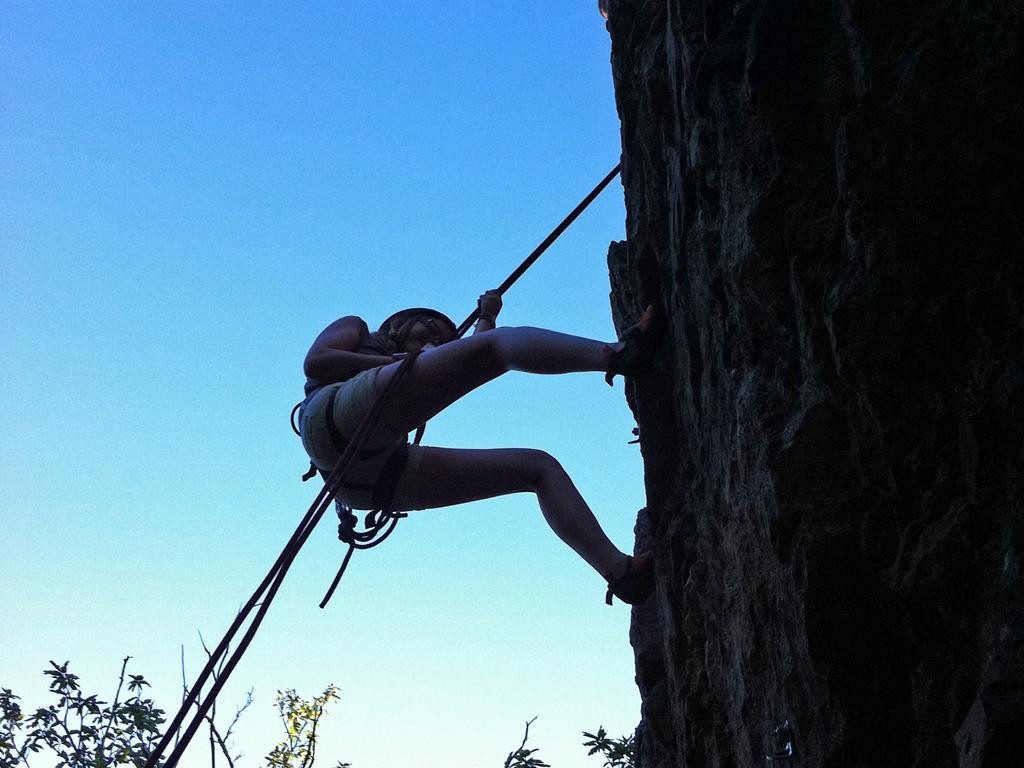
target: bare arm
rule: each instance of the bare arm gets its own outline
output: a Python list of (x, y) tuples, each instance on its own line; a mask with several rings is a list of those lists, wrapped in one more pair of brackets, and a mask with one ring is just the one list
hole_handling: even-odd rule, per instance
[(359, 345), (362, 321), (356, 316), (346, 316), (330, 324), (315, 340), (304, 360), (304, 374), (317, 381), (329, 383), (344, 380), (358, 372), (388, 364), (393, 361), (391, 357), (358, 353), (354, 351)]

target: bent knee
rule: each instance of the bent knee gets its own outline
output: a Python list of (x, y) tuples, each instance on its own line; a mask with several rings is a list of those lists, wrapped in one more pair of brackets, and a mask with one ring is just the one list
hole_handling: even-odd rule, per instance
[(564, 470), (558, 460), (543, 450), (537, 449), (518, 449), (519, 458), (532, 489), (535, 490), (556, 475), (564, 474)]

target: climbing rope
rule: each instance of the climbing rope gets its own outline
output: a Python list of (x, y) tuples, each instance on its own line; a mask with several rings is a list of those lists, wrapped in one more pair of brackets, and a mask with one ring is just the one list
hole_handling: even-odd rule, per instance
[[(613, 168), (598, 184), (563, 220), (541, 243), (505, 280), (496, 291), (499, 295), (503, 295), (575, 220), (620, 172), (621, 163)], [(462, 337), (480, 315), (479, 305), (457, 328), (457, 337)]]
[[(413, 364), (418, 352), (405, 357), (383, 389), (376, 397), (332, 469), (325, 478), (324, 484), (271, 568), (239, 612), (186, 695), (179, 710), (167, 728), (153, 752), (148, 755), (144, 768), (156, 768), (173, 740), (178, 739), (162, 768), (175, 768), (178, 762), (255, 635), (296, 556), (335, 498), (337, 492), (348, 478), (369, 436), (379, 421), (384, 407)], [(388, 537), (403, 514), (377, 510), (367, 515), (366, 530), (357, 532), (353, 513), (344, 514), (339, 526), (339, 536), (350, 545), (339, 571), (321, 604), (322, 608), (331, 597), (355, 550), (373, 547)], [(514, 271), (496, 291), (503, 295), (596, 197), (620, 171), (618, 164)], [(457, 329), (457, 337), (462, 337), (479, 315), (479, 306)], [(249, 618), (249, 624), (234, 650), (229, 656), (230, 644)], [(200, 691), (213, 678), (213, 686), (200, 702)], [(197, 709), (182, 730), (186, 717), (193, 706)], [(423, 433), (418, 429), (416, 443)]]
[[(336, 506), (339, 519), (339, 540), (349, 545), (340, 567), (319, 606), (322, 610), (332, 597), (356, 549), (370, 549), (382, 543), (393, 531), (399, 519), (408, 515), (383, 509), (371, 511), (364, 519), (364, 531), (357, 530), (358, 519), (350, 508), (336, 501)], [(573, 209), (502, 283), (495, 291), (502, 296), (558, 238), (620, 172), (620, 163)], [(456, 338), (461, 338), (479, 317), (480, 311), (479, 305), (456, 329)], [(293, 431), (299, 434), (294, 418), (296, 411), (302, 406), (300, 402), (293, 409), (290, 419)], [(417, 429), (414, 442), (417, 446), (421, 441), (426, 424)], [(311, 464), (310, 473), (303, 476), (303, 481), (315, 471)]]
[[(613, 168), (598, 184), (552, 231), (524, 260), (503, 282), (496, 291), (499, 295), (503, 295), (555, 241), (593, 201), (619, 173), (621, 169), (621, 163)], [(479, 317), (480, 310), (478, 306), (458, 327), (456, 333), (456, 338), (461, 338)], [(301, 435), (295, 420), (295, 415), (301, 407), (304, 401), (300, 401), (293, 408), (290, 415), (291, 428), (296, 435)]]
[[(320, 605), (323, 609), (332, 596), (346, 570), (355, 549), (369, 549), (381, 543), (391, 534), (399, 518), (407, 515), (394, 513), (389, 510), (374, 510), (366, 516), (364, 532), (356, 530), (358, 520), (349, 507), (337, 504), (339, 520), (339, 539), (350, 545), (338, 571)], [(502, 283), (495, 292), (502, 296), (558, 238), (618, 174), (621, 168), (621, 164), (615, 166), (581, 202), (573, 209)], [(461, 338), (479, 317), (480, 311), (479, 305), (456, 329), (456, 338)], [(421, 425), (416, 432), (414, 443), (419, 445), (426, 425)], [(294, 416), (301, 403), (293, 409), (291, 417), (292, 429), (299, 434), (294, 422)]]

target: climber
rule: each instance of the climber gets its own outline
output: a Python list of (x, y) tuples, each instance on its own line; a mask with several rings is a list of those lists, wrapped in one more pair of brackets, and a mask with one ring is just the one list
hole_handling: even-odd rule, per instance
[(316, 338), (304, 361), (306, 399), (301, 407), (299, 422), (303, 445), (315, 466), (326, 477), (377, 394), (395, 374), (402, 356), (419, 352), (384, 409), (337, 497), (355, 509), (386, 508), (396, 512), (441, 507), (518, 492), (535, 492), (544, 517), (555, 533), (608, 582), (608, 603), (612, 594), (629, 603), (640, 603), (653, 592), (653, 560), (648, 552), (631, 559), (612, 544), (562, 466), (546, 452), (530, 449), (456, 449), (408, 445), (407, 434), (474, 389), (511, 370), (540, 374), (603, 371), (610, 385), (615, 374), (636, 375), (645, 372), (652, 363), (657, 340), (650, 309), (619, 343), (610, 344), (532, 327), (494, 327), (503, 302), (499, 293), (491, 290), (479, 298), (480, 315), (471, 336), (459, 339), (453, 321), (434, 309), (412, 308), (393, 314), (373, 333), (361, 318), (349, 315), (333, 322)]

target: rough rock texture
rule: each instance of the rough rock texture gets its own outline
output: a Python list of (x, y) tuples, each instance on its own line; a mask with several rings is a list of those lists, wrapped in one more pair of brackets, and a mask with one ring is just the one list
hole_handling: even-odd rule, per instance
[[(622, 129), (628, 240), (610, 249), (613, 309), (620, 322), (635, 317), (648, 301), (667, 309), (670, 341), (662, 371), (629, 385), (646, 463), (649, 505), (638, 525), (638, 547), (655, 550), (659, 586), (656, 598), (634, 613), (632, 634), (644, 712), (638, 733), (640, 766), (999, 767), (1024, 765), (1024, 607), (1020, 569), (1024, 540), (1024, 240), (1022, 236), (1022, 3), (944, 2), (610, 0), (612, 62)], [(786, 733), (774, 733), (788, 719), (794, 756), (785, 760)]]

